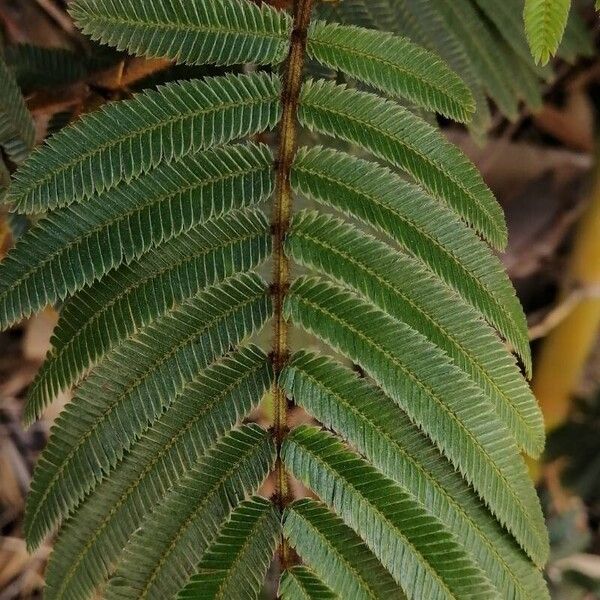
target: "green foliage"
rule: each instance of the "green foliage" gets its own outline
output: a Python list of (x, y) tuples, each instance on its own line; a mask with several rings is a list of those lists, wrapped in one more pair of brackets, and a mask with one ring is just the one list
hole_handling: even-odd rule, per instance
[[(24, 419), (29, 422), (36, 418), (58, 392), (76, 384), (88, 369), (99, 361), (109, 350), (136, 330), (166, 312), (172, 305), (191, 298), (204, 288), (238, 272), (245, 272), (259, 266), (270, 253), (271, 241), (268, 222), (262, 212), (249, 211), (245, 212), (232, 212), (221, 218), (216, 218), (175, 236), (160, 246), (160, 251), (147, 253), (139, 259), (108, 273), (106, 277), (76, 294), (64, 306), (52, 340), (52, 350), (30, 388)], [(143, 311), (136, 310), (141, 306), (145, 307)]]
[[(423, 429), (475, 489), (496, 516), (513, 534), (522, 546), (537, 564), (544, 564), (548, 546), (544, 538), (544, 522), (536, 495), (528, 480), (524, 464), (517, 457), (517, 449), (510, 442), (506, 431), (478, 397), (478, 389), (451, 365), (444, 354), (405, 324), (396, 321), (386, 313), (337, 285), (314, 278), (299, 278), (294, 283), (286, 301), (285, 314), (295, 323), (321, 338), (336, 350), (364, 368), (381, 388)], [(504, 440), (502, 447), (494, 442), (495, 434)]]
[(459, 121), (467, 121), (474, 110), (466, 86), (455, 74), (449, 71), (442, 62), (430, 53), (404, 39), (385, 33), (378, 33), (360, 28), (315, 21), (311, 27), (307, 48), (308, 55), (315, 60), (333, 69), (345, 72), (355, 79), (373, 86), (392, 96), (407, 98), (419, 105)]
[(48, 48), (24, 44), (7, 47), (5, 54), (7, 63), (11, 68), (18, 83), (22, 89), (29, 90), (44, 87), (51, 88), (55, 86), (67, 85), (83, 79), (87, 73), (87, 62), (85, 58), (69, 50), (57, 48)]
[(557, 50), (565, 30), (571, 4), (570, 0), (525, 0), (524, 17), (526, 32), (533, 56), (538, 63), (546, 64), (550, 58)]
[[(463, 123), (485, 111), (484, 88), (501, 97), (507, 65), (483, 84), (476, 78), (495, 63), (490, 50), (520, 57), (523, 83), (537, 70), (522, 57), (524, 39), (511, 43), (499, 33), (501, 19), (514, 28), (513, 16), (503, 8), (481, 19), (491, 5), (405, 0), (350, 1), (339, 7), (374, 23), (347, 25), (308, 17), (306, 0), (297, 3), (297, 16), (246, 0), (74, 0), (69, 7), (78, 24), (94, 39), (139, 55), (166, 57), (187, 65), (236, 65), (236, 72), (167, 84), (88, 114), (50, 138), (18, 171), (9, 197), (20, 213), (43, 213), (0, 265), (0, 325), (6, 328), (50, 304), (61, 306), (49, 356), (31, 388), (24, 419), (30, 424), (62, 390), (76, 390), (55, 424), (33, 477), (24, 527), (30, 549), (58, 529), (58, 537), (47, 570), (48, 599), (126, 599), (259, 598), (277, 546), (281, 546), (279, 592), (282, 599), (390, 598), (539, 600), (548, 596), (540, 571), (549, 551), (542, 513), (519, 452), (537, 456), (545, 445), (540, 411), (504, 340), (513, 345), (528, 374), (531, 364), (524, 313), (494, 251), (505, 247), (507, 232), (502, 212), (477, 170), (420, 112), (435, 112)], [(322, 424), (287, 429), (276, 402), (286, 396)], [(272, 430), (243, 423), (269, 391), (277, 408)], [(319, 498), (292, 501), (282, 484), (292, 474)], [(291, 327), (319, 343), (320, 353), (286, 347)], [(338, 82), (303, 77), (306, 60), (338, 74)], [(296, 147), (300, 126), (312, 133), (299, 139), (336, 140), (338, 148)], [(375, 18), (392, 28), (405, 21), (413, 39), (373, 31)], [(262, 330), (269, 320), (283, 325), (269, 348)], [(313, 203), (321, 210), (286, 210), (293, 196)], [(517, 85), (503, 95), (503, 110), (516, 111)], [(465, 84), (431, 49), (444, 48), (443, 57), (465, 77)], [(277, 484), (272, 499), (263, 484), (270, 473)], [(265, 281), (266, 261), (274, 262), (273, 277)], [(271, 145), (273, 128), (279, 127), (279, 141)]]
[(311, 487), (320, 498), (341, 516), (345, 523), (357, 532), (372, 551), (400, 585), (411, 591), (411, 582), (419, 581), (418, 595), (434, 600), (440, 598), (489, 598), (493, 592), (482, 573), (436, 518), (424, 510), (414, 497), (379, 472), (363, 459), (347, 448), (332, 435), (313, 427), (301, 426), (291, 433), (284, 444), (283, 459), (293, 475)]
[(401, 589), (391, 576), (383, 567), (358, 535), (323, 504), (309, 499), (301, 499), (288, 506), (284, 515), (284, 532), (290, 544), (303, 560), (319, 577), (325, 583), (342, 598), (351, 596), (357, 600), (373, 598), (397, 598), (402, 597)]
[(10, 186), (11, 182), (11, 176), (9, 171), (4, 161), (0, 159), (0, 201), (3, 199)]
[[(529, 371), (531, 366), (528, 341), (525, 332), (525, 319), (511, 286), (499, 263), (471, 229), (462, 227), (455, 215), (421, 189), (404, 181), (394, 173), (375, 164), (343, 153), (317, 147), (309, 150), (302, 148), (292, 169), (292, 185), (295, 190), (362, 221), (386, 234), (416, 256), (430, 269), (489, 320), (518, 350)], [(450, 229), (449, 223), (456, 223), (456, 227)]]
[(111, 105), (89, 115), (50, 139), (42, 149), (34, 153), (15, 179), (11, 196), (19, 212), (36, 213), (82, 201), (146, 173), (161, 163), (168, 163), (200, 150), (252, 135), (275, 126), (280, 117), (279, 95), (280, 84), (277, 78), (263, 74), (254, 74), (199, 80), (170, 84), (127, 101)]
[[(358, 91), (326, 81), (308, 81), (303, 88), (298, 116), (301, 123), (312, 130), (353, 143), (394, 166), (404, 170), (440, 201), (448, 203), (453, 209), (496, 247), (503, 248), (506, 243), (506, 228), (500, 208), (473, 165), (433, 127), (398, 105), (372, 94)], [(430, 150), (425, 155), (421, 148), (424, 143)]]
[(117, 6), (111, 2), (97, 2), (93, 0), (80, 0), (73, 4), (70, 12), (83, 31), (93, 39), (135, 54), (151, 57), (169, 58), (187, 64), (235, 65), (246, 62), (262, 64), (277, 64), (285, 58), (291, 21), (287, 14), (241, 0), (215, 0), (202, 4), (191, 3), (178, 0), (166, 3), (146, 3), (141, 11), (138, 0), (121, 0)]
[[(107, 600), (122, 598), (168, 598), (173, 596), (196, 570), (200, 560), (218, 544), (220, 526), (232, 516), (231, 511), (247, 496), (255, 492), (273, 467), (276, 450), (268, 433), (257, 426), (247, 424), (223, 437), (212, 450), (174, 486), (170, 489), (161, 505), (150, 514), (143, 526), (132, 535), (123, 551), (123, 559), (104, 593)], [(244, 530), (237, 529), (236, 536), (244, 534)]]
[[(20, 163), (27, 157), (33, 147), (35, 134), (34, 124), (31, 116), (27, 109), (23, 97), (12, 72), (0, 52), (0, 148), (14, 163)], [(5, 185), (6, 176), (0, 176), (0, 191)], [(0, 168), (6, 170), (4, 163), (0, 155)]]
[[(383, 473), (401, 485), (411, 493), (461, 539), (468, 539), (479, 564), (504, 597), (544, 597), (542, 576), (525, 558), (515, 543), (482, 506), (477, 496), (458, 474), (454, 473), (439, 451), (435, 450), (421, 430), (411, 422), (397, 404), (375, 385), (326, 357), (300, 351), (293, 358), (282, 376), (283, 386), (292, 397), (298, 398), (300, 405), (324, 424), (337, 432)], [(316, 555), (313, 542), (310, 555)]]
[[(345, 22), (381, 31), (391, 31), (405, 36), (440, 55), (463, 79), (473, 94), (477, 111), (470, 126), (475, 135), (482, 135), (490, 124), (490, 113), (485, 95), (490, 97), (504, 115), (511, 119), (517, 119), (519, 103), (524, 102), (533, 111), (541, 106), (541, 93), (540, 80), (548, 79), (552, 74), (548, 68), (540, 68), (534, 64), (526, 38), (522, 17), (524, 0), (439, 0), (435, 2), (428, 0), (345, 0), (330, 7), (324, 3), (323, 13)], [(560, 57), (572, 61), (580, 54), (592, 54), (591, 37), (573, 10), (566, 24), (564, 40), (558, 50)], [(550, 4), (536, 0), (536, 4)]]
[(275, 551), (281, 527), (280, 519), (274, 504), (258, 496), (239, 505), (231, 514), (230, 520), (224, 525), (217, 539), (209, 548), (201, 561), (196, 574), (178, 596), (180, 600), (196, 600), (220, 597), (246, 599), (256, 598), (261, 591), (266, 573)]
[[(460, 368), (476, 380), (494, 402), (495, 409), (515, 435), (519, 444), (535, 453), (541, 450), (543, 443), (543, 426), (535, 399), (523, 380), (517, 376), (517, 369), (492, 331), (483, 327), (475, 311), (444, 286), (408, 254), (390, 255), (386, 245), (361, 232), (355, 227), (331, 216), (303, 211), (295, 216), (287, 242), (289, 254), (299, 263), (325, 274), (361, 293), (378, 307), (407, 324), (444, 350)], [(512, 382), (508, 388), (505, 382)]]
[(325, 586), (308, 568), (301, 566), (296, 566), (285, 571), (282, 576), (278, 593), (282, 600), (336, 600), (338, 597), (333, 591)]
[(110, 577), (112, 564), (117, 561), (130, 535), (136, 530), (153, 507), (161, 503), (169, 488), (191, 469), (217, 441), (256, 406), (273, 381), (273, 373), (266, 356), (258, 348), (250, 346), (210, 366), (193, 377), (144, 437), (137, 440), (109, 478), (103, 480), (75, 513), (60, 533), (46, 573), (48, 599), (86, 597)]
[[(191, 378), (264, 324), (270, 313), (270, 302), (263, 282), (258, 275), (240, 275), (214, 287), (208, 288), (155, 320), (146, 328), (116, 347), (78, 389), (75, 397), (58, 419), (53, 429), (53, 435), (34, 475), (28, 500), (25, 530), (31, 544), (36, 545), (60, 517), (68, 514), (103, 475), (114, 467), (133, 442), (173, 400)], [(115, 430), (120, 431), (118, 440), (112, 435)]]

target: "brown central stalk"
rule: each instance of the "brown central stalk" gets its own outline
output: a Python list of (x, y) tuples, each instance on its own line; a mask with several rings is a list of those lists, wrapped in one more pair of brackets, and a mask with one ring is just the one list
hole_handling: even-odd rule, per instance
[[(280, 374), (289, 357), (288, 326), (283, 315), (283, 303), (290, 284), (289, 262), (284, 253), (284, 242), (289, 226), (292, 208), (292, 192), (290, 182), (290, 172), (296, 151), (298, 126), (296, 114), (301, 87), (305, 56), (307, 31), (310, 22), (313, 0), (294, 0), (294, 23), (289, 54), (284, 69), (282, 87), (282, 116), (279, 132), (279, 148), (276, 166), (276, 183), (272, 222), (274, 257), (272, 292), (275, 312), (273, 337), (272, 359), (276, 377)], [(273, 431), (277, 447), (276, 478), (276, 501), (281, 510), (289, 501), (289, 488), (286, 473), (280, 457), (280, 450), (287, 431), (287, 418), (288, 402), (285, 392), (276, 384), (273, 395), (274, 415)], [(286, 568), (288, 560), (288, 549), (282, 539), (281, 552), (281, 569)]]

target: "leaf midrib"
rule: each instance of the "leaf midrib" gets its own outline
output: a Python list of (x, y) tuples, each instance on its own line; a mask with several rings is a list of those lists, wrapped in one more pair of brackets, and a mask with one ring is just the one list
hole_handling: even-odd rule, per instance
[(87, 23), (83, 26), (90, 32), (93, 22), (96, 28), (98, 23), (106, 23), (109, 27), (121, 26), (144, 29), (158, 29), (179, 31), (183, 33), (187, 33), (191, 32), (199, 34), (218, 34), (260, 37), (269, 39), (284, 40), (288, 40), (288, 32), (286, 31), (280, 33), (272, 31), (254, 30), (233, 27), (204, 25), (198, 23), (171, 21), (159, 21), (153, 20), (137, 21), (131, 18), (117, 17), (104, 15), (95, 16)]

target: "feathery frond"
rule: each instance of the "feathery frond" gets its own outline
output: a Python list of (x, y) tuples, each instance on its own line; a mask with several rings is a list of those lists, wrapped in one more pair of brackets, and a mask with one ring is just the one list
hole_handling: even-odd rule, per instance
[(148, 3), (140, 10), (139, 0), (120, 0), (117, 5), (111, 0), (77, 0), (69, 11), (83, 31), (93, 39), (132, 53), (152, 57), (169, 58), (182, 63), (201, 64), (232, 65), (249, 62), (264, 64), (275, 64), (282, 61), (287, 53), (291, 28), (291, 20), (285, 12), (277, 11), (265, 4), (258, 6), (245, 0), (204, 0), (201, 4), (187, 2), (183, 0), (171, 0), (162, 4)]
[[(248, 0), (72, 0), (69, 11), (92, 39), (135, 54), (189, 64), (218, 66), (217, 75), (168, 84), (85, 115), (41, 145), (17, 171), (8, 198), (18, 213), (37, 217), (0, 265), (0, 327), (6, 328), (50, 304), (61, 312), (49, 355), (31, 388), (24, 419), (30, 424), (63, 389), (74, 388), (73, 397), (56, 420), (32, 480), (24, 527), (30, 549), (59, 530), (46, 575), (48, 600), (259, 599), (270, 568), (284, 600), (328, 599), (537, 600), (549, 598), (540, 570), (549, 552), (542, 512), (519, 451), (535, 456), (544, 448), (541, 413), (504, 339), (512, 345), (530, 376), (531, 364), (525, 317), (495, 250), (506, 246), (507, 229), (500, 207), (472, 163), (439, 132), (433, 112), (466, 123), (479, 133), (489, 118), (484, 90), (512, 117), (521, 98), (533, 106), (549, 69), (534, 67), (523, 33), (513, 42), (500, 25), (516, 28), (513, 0), (494, 9), (488, 0), (347, 0), (330, 12), (346, 23), (314, 18), (311, 0), (294, 0), (294, 14)], [(318, 425), (294, 427), (287, 419), (289, 402), (303, 408)], [(263, 397), (272, 421), (267, 429), (251, 423)], [(308, 61), (315, 72), (327, 72), (337, 82), (305, 78)], [(296, 347), (308, 338), (319, 341), (319, 354)], [(581, 51), (574, 27), (566, 53)], [(298, 196), (320, 209), (295, 211)], [(269, 349), (262, 327), (273, 324)], [(305, 487), (313, 499), (293, 498)], [(339, 149), (318, 146), (333, 138)]]
[(319, 580), (311, 570), (303, 566), (296, 566), (283, 572), (281, 578), (278, 594), (282, 600), (339, 600), (339, 598), (335, 593)]
[(20, 244), (11, 251), (0, 267), (0, 326), (6, 327), (27, 316), (80, 290), (122, 264), (126, 264), (161, 242), (206, 220), (220, 216), (232, 210), (259, 203), (268, 198), (272, 190), (272, 155), (266, 146), (250, 144), (217, 148), (170, 163), (166, 162), (128, 184), (98, 195), (84, 203), (76, 204), (51, 212), (24, 235)]
[(548, 546), (543, 534), (544, 522), (538, 500), (516, 448), (509, 440), (509, 434), (490, 407), (481, 402), (481, 393), (435, 346), (404, 324), (395, 320), (379, 309), (337, 286), (314, 278), (297, 278), (286, 299), (285, 314), (291, 321), (307, 330), (362, 367), (393, 400), (427, 433), (484, 500), (498, 520), (505, 525), (536, 564), (542, 564), (547, 560)]
[(356, 144), (394, 166), (404, 170), (442, 202), (446, 203), (497, 248), (503, 248), (506, 243), (506, 227), (500, 207), (474, 167), (456, 147), (445, 141), (439, 131), (407, 110), (378, 96), (322, 80), (306, 82), (303, 88), (298, 115), (302, 124), (313, 130)]
[(502, 335), (513, 344), (525, 364), (527, 372), (531, 373), (531, 361), (525, 317), (501, 264), (470, 229), (462, 227), (450, 211), (390, 171), (375, 164), (338, 151), (316, 147), (309, 150), (300, 148), (292, 169), (292, 185), (295, 190), (327, 205), (332, 206), (387, 234), (420, 259), (499, 330)]
[(307, 51), (310, 57), (331, 68), (342, 71), (358, 80), (371, 85), (393, 96), (405, 97), (418, 105), (459, 121), (467, 121), (475, 108), (470, 93), (462, 81), (443, 63), (433, 55), (407, 40), (388, 34), (315, 20), (308, 33)]
[(246, 272), (259, 266), (270, 253), (271, 241), (268, 223), (262, 212), (246, 212), (235, 212), (200, 225), (163, 243), (137, 260), (114, 271), (93, 285), (81, 291), (64, 305), (52, 339), (52, 350), (29, 390), (25, 419), (30, 423), (49, 404), (58, 392), (77, 383), (88, 369), (98, 363), (112, 347), (175, 306), (195, 295), (204, 288), (236, 273)]
[(360, 537), (339, 518), (322, 504), (310, 499), (302, 499), (291, 504), (284, 513), (284, 533), (290, 544), (303, 560), (318, 576), (327, 585), (341, 598), (351, 597), (356, 600), (385, 599), (397, 599), (402, 597), (402, 591), (389, 573), (385, 570)]
[[(462, 44), (474, 71), (488, 95), (493, 98), (498, 107), (509, 119), (514, 120), (519, 116), (519, 89), (514, 87), (514, 57), (510, 55), (510, 49), (505, 46), (501, 37), (487, 25), (471, 2), (465, 1), (440, 0), (436, 5), (441, 17), (457, 36)], [(538, 93), (538, 97), (528, 99), (529, 106), (537, 106), (542, 95)]]
[(333, 217), (312, 212), (300, 212), (294, 217), (286, 245), (291, 258), (315, 271), (329, 275), (341, 284), (352, 288), (394, 318), (405, 323), (444, 350), (457, 366), (469, 375), (491, 401), (497, 413), (522, 447), (533, 454), (539, 454), (543, 446), (544, 433), (541, 412), (531, 392), (511, 359), (493, 332), (482, 325), (477, 313), (408, 255), (399, 252), (387, 244), (378, 241), (353, 226)]
[(504, 598), (526, 598), (532, 600), (548, 597), (542, 575), (528, 560), (512, 538), (498, 524), (469, 485), (445, 462), (440, 453), (417, 426), (412, 423), (394, 401), (372, 383), (338, 364), (333, 359), (305, 352), (300, 352), (294, 355), (282, 375), (282, 384), (287, 393), (301, 406), (326, 426), (334, 430), (382, 472), (407, 490), (454, 533), (457, 539), (464, 539), (482, 569)]
[(327, 505), (331, 506), (347, 525), (356, 531), (400, 585), (418, 589), (422, 597), (434, 600), (451, 597), (462, 598), (487, 598), (496, 597), (482, 574), (466, 553), (444, 529), (440, 522), (428, 513), (403, 489), (387, 478), (329, 434), (312, 427), (302, 426), (292, 431), (284, 443), (283, 459), (293, 475), (311, 487)]
[[(328, 3), (323, 4), (322, 14), (350, 24), (358, 25), (381, 32), (391, 32), (402, 35), (440, 55), (463, 79), (473, 95), (476, 105), (476, 114), (469, 126), (476, 137), (482, 137), (491, 121), (484, 90), (508, 119), (516, 119), (519, 100), (523, 100), (531, 111), (540, 108), (542, 100), (540, 82), (552, 78), (552, 68), (535, 65), (526, 39), (523, 21), (523, 0), (506, 0), (500, 3), (493, 0), (440, 0), (434, 3), (427, 0), (345, 0), (331, 8)], [(563, 39), (557, 51), (561, 58), (572, 61), (578, 56), (586, 56), (591, 50), (591, 39), (576, 11), (570, 11)], [(536, 1), (537, 5), (552, 3)]]
[(407, 38), (441, 57), (461, 78), (470, 90), (475, 102), (475, 114), (468, 126), (478, 136), (482, 135), (490, 125), (491, 117), (487, 99), (484, 94), (482, 85), (460, 39), (445, 22), (442, 14), (438, 10), (438, 5), (424, 0), (346, 0), (334, 5), (334, 17), (344, 22), (362, 26), (379, 31), (388, 31)]

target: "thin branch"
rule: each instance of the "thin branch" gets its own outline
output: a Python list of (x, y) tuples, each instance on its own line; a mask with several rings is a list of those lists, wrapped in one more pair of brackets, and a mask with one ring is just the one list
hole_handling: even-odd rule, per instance
[(600, 285), (589, 285), (585, 286), (574, 287), (566, 296), (566, 297), (550, 310), (538, 324), (529, 327), (528, 334), (531, 341), (544, 337), (554, 329), (569, 316), (576, 307), (583, 301), (593, 299), (600, 299)]

